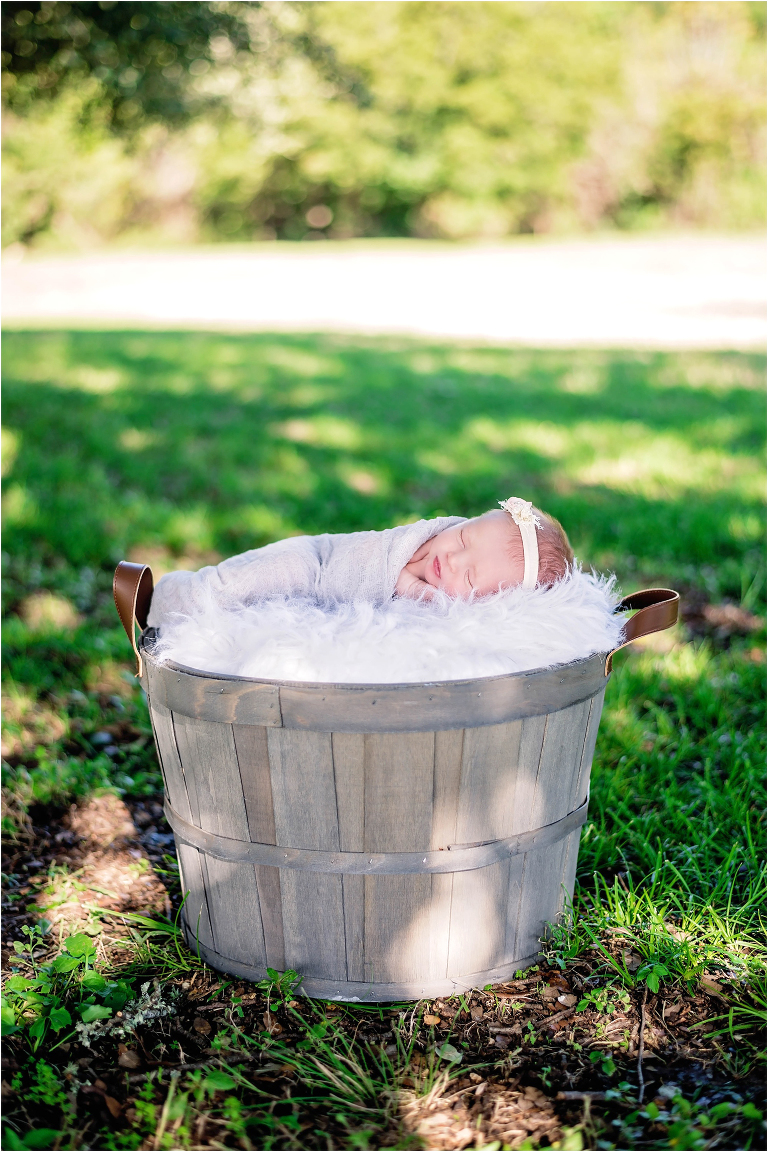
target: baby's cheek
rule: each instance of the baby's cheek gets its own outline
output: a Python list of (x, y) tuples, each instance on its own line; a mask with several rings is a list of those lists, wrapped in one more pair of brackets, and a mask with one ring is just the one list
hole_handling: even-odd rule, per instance
[(444, 591), (452, 597), (466, 599), (470, 595), (471, 591), (463, 581), (459, 580), (454, 580), (444, 587)]

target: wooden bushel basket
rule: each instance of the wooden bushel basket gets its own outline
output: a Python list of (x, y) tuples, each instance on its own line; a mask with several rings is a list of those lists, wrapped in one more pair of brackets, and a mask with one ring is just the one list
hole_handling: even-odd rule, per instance
[[(506, 979), (535, 959), (547, 924), (555, 922), (573, 893), (580, 829), (586, 819), (590, 771), (612, 652), (552, 668), (483, 679), (423, 684), (340, 685), (242, 679), (159, 662), (153, 657), (154, 631), (145, 627), (153, 587), (149, 567), (122, 562), (115, 573), (115, 602), (133, 646), (148, 703), (165, 785), (167, 819), (175, 834), (185, 900), (181, 918), (188, 946), (214, 968), (251, 980), (262, 979), (268, 967), (302, 974), (301, 992), (315, 997), (376, 1002), (446, 995)], [(669, 626), (677, 619), (678, 593), (660, 588), (627, 596), (618, 610), (641, 609), (625, 626), (624, 642)], [(136, 642), (134, 620), (143, 631)]]

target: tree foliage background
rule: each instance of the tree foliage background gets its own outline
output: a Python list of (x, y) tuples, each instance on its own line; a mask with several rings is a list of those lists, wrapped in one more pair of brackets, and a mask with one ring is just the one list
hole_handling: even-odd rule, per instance
[(138, 2), (67, 3), (3, 3), (4, 205), (3, 243), (84, 247), (113, 240), (177, 242), (369, 236), (496, 237), (519, 233), (669, 226), (747, 228), (761, 224), (764, 214), (765, 4), (748, 2), (608, 3), (404, 2)]

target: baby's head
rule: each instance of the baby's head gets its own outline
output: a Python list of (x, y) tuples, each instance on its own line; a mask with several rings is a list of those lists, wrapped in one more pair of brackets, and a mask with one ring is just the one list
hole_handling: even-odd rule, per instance
[(529, 571), (526, 586), (549, 587), (564, 577), (573, 561), (573, 552), (564, 529), (556, 519), (522, 501), (507, 501), (512, 510), (493, 510), (443, 531), (429, 541), (423, 578), (429, 584), (453, 596), (488, 595), (499, 591), (500, 587), (512, 587), (523, 583), (526, 572), (526, 550), (522, 533), (528, 534), (529, 569), (534, 560), (531, 556), (530, 533), (535, 532), (535, 543), (538, 547), (538, 571)]

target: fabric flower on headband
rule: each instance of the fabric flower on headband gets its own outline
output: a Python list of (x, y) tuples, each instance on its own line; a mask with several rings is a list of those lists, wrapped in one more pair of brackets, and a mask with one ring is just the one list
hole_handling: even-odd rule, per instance
[(498, 502), (501, 508), (509, 512), (515, 522), (519, 526), (523, 524), (532, 524), (539, 528), (542, 526), (540, 520), (534, 515), (533, 510), (532, 502), (524, 500), (520, 498), (510, 498), (506, 500)]

